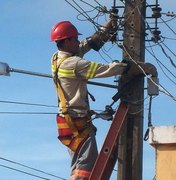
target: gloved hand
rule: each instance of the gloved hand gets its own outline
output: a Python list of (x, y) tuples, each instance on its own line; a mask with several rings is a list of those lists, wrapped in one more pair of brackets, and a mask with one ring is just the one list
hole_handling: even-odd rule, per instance
[(150, 63), (137, 62), (135, 63), (130, 61), (127, 67), (127, 69), (125, 73), (129, 75), (134, 76), (141, 74), (144, 74), (144, 71), (147, 75), (150, 74), (154, 77), (157, 77), (158, 75), (156, 67)]
[(113, 28), (113, 23), (112, 19), (109, 19), (108, 22), (107, 20), (103, 26), (103, 28), (110, 30)]
[(114, 35), (117, 30), (116, 26), (114, 25), (114, 21), (115, 20), (111, 19), (107, 21), (95, 34), (91, 36), (89, 43), (89, 44), (91, 47), (92, 48), (97, 51), (99, 51), (99, 50), (107, 41), (111, 39), (112, 35)]

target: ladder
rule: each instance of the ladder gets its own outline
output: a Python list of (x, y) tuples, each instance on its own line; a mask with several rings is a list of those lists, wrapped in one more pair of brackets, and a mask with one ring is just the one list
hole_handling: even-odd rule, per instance
[(89, 180), (109, 180), (110, 177), (113, 169), (117, 160), (117, 142), (123, 123), (124, 122), (128, 111), (128, 107), (126, 103), (122, 102), (121, 102), (116, 112), (111, 125), (108, 133), (105, 140), (101, 150), (99, 156), (98, 156), (91, 174)]

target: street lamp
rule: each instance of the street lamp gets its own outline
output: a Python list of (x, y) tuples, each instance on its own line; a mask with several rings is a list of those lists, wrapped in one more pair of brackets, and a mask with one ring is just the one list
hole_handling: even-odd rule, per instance
[(10, 75), (9, 72), (9, 67), (7, 63), (0, 62), (0, 75), (4, 75), (9, 76)]

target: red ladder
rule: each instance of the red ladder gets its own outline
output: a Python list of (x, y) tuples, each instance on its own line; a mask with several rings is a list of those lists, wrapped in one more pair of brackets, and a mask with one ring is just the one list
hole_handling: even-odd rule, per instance
[(117, 142), (123, 123), (125, 120), (128, 110), (128, 108), (126, 104), (121, 102), (116, 112), (110, 128), (105, 140), (103, 146), (97, 159), (91, 174), (89, 180), (109, 180), (110, 177), (113, 169), (117, 160)]

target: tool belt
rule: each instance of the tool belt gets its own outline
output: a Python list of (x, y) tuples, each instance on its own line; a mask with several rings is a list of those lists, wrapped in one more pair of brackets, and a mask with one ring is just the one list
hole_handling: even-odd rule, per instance
[(92, 123), (87, 123), (88, 119), (87, 117), (81, 118), (80, 117), (76, 118), (72, 118), (70, 117), (72, 122), (74, 126), (77, 131), (77, 132), (71, 130), (67, 121), (66, 117), (64, 117), (57, 115), (56, 120), (57, 121), (58, 133), (59, 134), (58, 139), (65, 145), (70, 149), (75, 152), (78, 152), (81, 146), (89, 136), (89, 133), (96, 129), (93, 125)]

